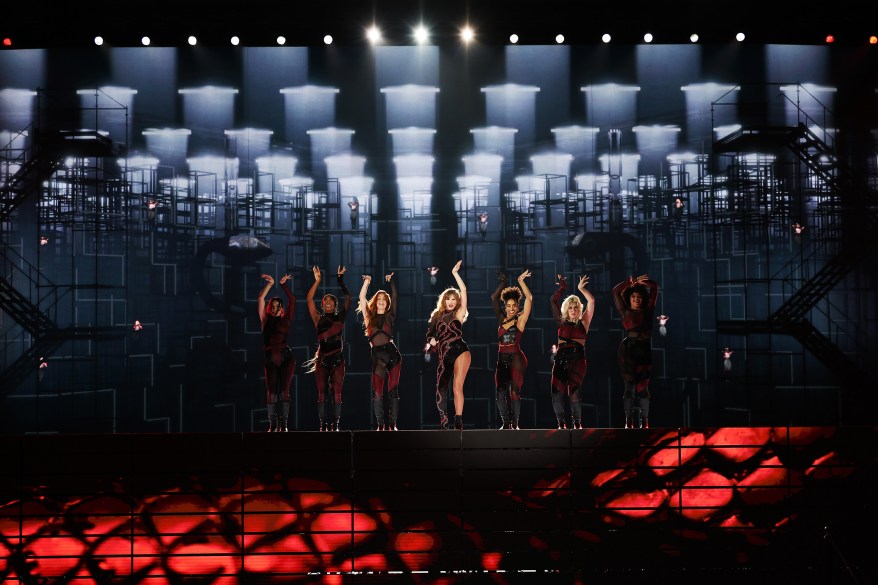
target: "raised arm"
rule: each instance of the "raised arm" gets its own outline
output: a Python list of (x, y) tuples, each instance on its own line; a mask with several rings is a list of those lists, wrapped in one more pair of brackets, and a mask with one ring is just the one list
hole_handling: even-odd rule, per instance
[(337, 272), (337, 282), (341, 289), (344, 296), (343, 313), (343, 317), (346, 316), (350, 308), (352, 300), (352, 296), (349, 291), (344, 282), (343, 277), (346, 271), (346, 268), (342, 266), (339, 266)]
[(580, 279), (578, 286), (578, 289), (587, 301), (583, 310), (581, 320), (587, 333), (594, 314), (595, 306), (595, 297), (587, 288), (589, 277), (584, 275)]
[(566, 278), (559, 273), (557, 276), (557, 282), (558, 288), (550, 299), (550, 308), (554, 319), (559, 326), (562, 321), (561, 308), (561, 298), (566, 290), (567, 288)]
[(625, 316), (628, 307), (622, 295), (625, 290), (634, 284), (633, 278), (629, 276), (629, 278), (617, 284), (612, 291), (613, 299), (617, 312), (621, 315)]
[(367, 293), (371, 280), (371, 275), (362, 275), (363, 283), (359, 295), (359, 309), (368, 323), (369, 315)]
[(518, 278), (518, 284), (524, 295), (525, 299), (524, 306), (519, 316), (518, 323), (518, 327), (520, 331), (523, 331), (530, 315), (533, 303), (533, 296), (530, 290), (526, 284), (525, 279), (531, 276), (531, 272), (529, 270), (525, 270)]
[(315, 295), (321, 281), (321, 272), (318, 266), (313, 266), (312, 271), (314, 275), (315, 281), (311, 288), (309, 290), (306, 297), (309, 313), (316, 328), (316, 326), (320, 317), (319, 311), (318, 313), (314, 300)]
[(258, 304), (257, 302), (258, 313), (260, 320), (260, 324), (264, 323), (266, 315), (266, 305), (265, 300), (269, 290), (273, 287), (274, 283), (273, 277), (267, 274), (262, 274), (261, 278), (267, 282), (258, 295)]
[(636, 280), (636, 282), (648, 287), (650, 291), (648, 300), (646, 305), (650, 308), (654, 308), (657, 300), (657, 296), (659, 287), (658, 283), (649, 278), (647, 275), (641, 275)]
[(503, 309), (501, 306), (500, 294), (507, 284), (507, 277), (502, 271), (498, 270), (497, 272), (498, 282), (498, 286), (492, 294), (491, 299), (492, 308), (499, 323), (502, 323), (505, 317)]
[(459, 273), (460, 268), (462, 264), (462, 260), (459, 260), (455, 265), (452, 271), (460, 292), (460, 305), (457, 309), (456, 314), (457, 319), (462, 322), (466, 317), (467, 313), (467, 293), (465, 284)]
[(390, 297), (391, 302), (389, 312), (395, 319), (397, 312), (398, 291), (393, 277), (395, 273), (391, 273), (385, 277), (386, 281), (390, 284), (390, 290), (391, 288)]
[(287, 299), (287, 307), (284, 316), (287, 321), (292, 322), (294, 318), (296, 306), (296, 298), (289, 287), (287, 282), (292, 280), (292, 276), (290, 274), (286, 274), (280, 278), (279, 283)]

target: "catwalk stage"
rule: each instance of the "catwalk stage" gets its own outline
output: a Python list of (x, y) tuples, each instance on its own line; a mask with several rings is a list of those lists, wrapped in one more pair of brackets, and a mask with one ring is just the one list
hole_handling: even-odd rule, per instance
[(693, 582), (712, 581), (868, 583), (878, 575), (872, 538), (862, 535), (876, 524), (875, 501), (877, 429), (873, 427), (644, 428), (640, 429), (290, 432), (285, 433), (32, 435), (0, 437), (8, 465), (0, 483), (0, 583), (138, 583), (341, 582), (391, 579), (409, 583), (538, 581), (543, 582)]

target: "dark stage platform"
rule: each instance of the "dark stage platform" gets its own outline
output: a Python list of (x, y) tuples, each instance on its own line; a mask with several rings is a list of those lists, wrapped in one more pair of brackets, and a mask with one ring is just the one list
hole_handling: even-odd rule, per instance
[(873, 539), (865, 535), (876, 525), (875, 500), (877, 429), (870, 427), (738, 428), (436, 431), (204, 434), (3, 436), (0, 441), (8, 463), (0, 481), (0, 583), (137, 583), (340, 582), (387, 579), (415, 583), (531, 580), (542, 582), (766, 582), (868, 583), (877, 576)]

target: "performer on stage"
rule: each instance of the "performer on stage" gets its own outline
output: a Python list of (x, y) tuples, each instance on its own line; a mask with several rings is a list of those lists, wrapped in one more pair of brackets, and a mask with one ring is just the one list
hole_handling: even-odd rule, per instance
[(566, 297), (562, 303), (560, 299), (567, 287), (566, 278), (558, 273), (558, 288), (551, 299), (551, 310), (557, 325), (558, 344), (551, 375), (551, 394), (553, 409), (557, 419), (558, 429), (567, 429), (564, 400), (565, 393), (569, 398), (573, 429), (582, 429), (581, 396), (582, 392), (581, 388), (587, 369), (587, 362), (584, 349), (590, 324), (594, 313), (595, 298), (587, 288), (589, 276), (581, 276), (578, 289), (587, 302), (584, 307), (578, 296), (574, 294)]
[[(342, 402), (342, 389), (346, 368), (343, 351), (344, 345), (344, 324), (351, 302), (351, 296), (342, 278), (347, 268), (339, 266), (337, 272), (337, 282), (344, 296), (344, 304), (340, 308), (337, 297), (331, 294), (324, 295), (321, 302), (321, 311), (316, 308), (314, 297), (321, 281), (321, 270), (316, 265), (312, 269), (315, 281), (307, 295), (309, 313), (317, 331), (318, 348), (313, 358), (303, 364), (309, 368), (308, 373), (316, 373), (319, 431), (339, 431)], [(333, 413), (328, 413), (328, 406), (332, 399)]]
[(633, 401), (636, 397), (641, 413), (641, 428), (649, 428), (648, 418), (650, 398), (649, 385), (652, 365), (651, 354), (651, 341), (653, 322), (653, 316), (659, 285), (645, 274), (636, 278), (632, 276), (615, 286), (612, 292), (616, 308), (622, 319), (622, 325), (625, 330), (625, 337), (618, 348), (617, 359), (624, 383), (623, 400), (623, 407), (625, 418), (625, 428), (635, 428), (635, 422), (632, 418)]
[(468, 347), (462, 337), (462, 325), (468, 318), (466, 285), (459, 274), (462, 260), (455, 264), (452, 273), (458, 285), (458, 289), (450, 288), (443, 291), (438, 298), (436, 308), (431, 312), (425, 350), (438, 352), (436, 400), (440, 418), (440, 428), (449, 429), (449, 422), (447, 412), (447, 387), (453, 375), (453, 391), (455, 411), (454, 429), (463, 430), (462, 418), (464, 403), (464, 381), (471, 363), (471, 355)]
[[(495, 372), (496, 401), (503, 429), (519, 429), (519, 423), (521, 407), (521, 393), (525, 370), (527, 366), (527, 359), (520, 346), (520, 340), (531, 311), (533, 297), (524, 280), (532, 275), (529, 270), (525, 270), (518, 278), (518, 286), (506, 287), (507, 279), (505, 274), (498, 271), (499, 284), (491, 297), (494, 311), (498, 321), (498, 356)], [(521, 307), (522, 297), (525, 301)]]
[[(392, 279), (394, 273), (385, 276), (385, 281), (390, 284), (391, 294), (379, 289), (369, 300), (366, 295), (371, 281), (371, 275), (363, 275), (363, 285), (360, 292), (358, 310), (363, 314), (365, 331), (371, 345), (372, 371), (371, 382), (373, 411), (375, 416), (378, 430), (397, 430), (397, 422), (399, 407), (399, 398), (398, 389), (402, 358), (393, 338), (398, 295), (395, 283)], [(387, 383), (387, 393), (389, 401), (389, 415), (385, 419), (384, 397), (385, 379)]]
[[(266, 401), (269, 423), (268, 432), (287, 432), (290, 406), (290, 385), (295, 370), (296, 362), (292, 349), (286, 342), (294, 316), (296, 299), (287, 284), (292, 278), (290, 274), (286, 274), (280, 278), (279, 283), (287, 299), (286, 310), (280, 297), (271, 297), (266, 308), (266, 296), (275, 283), (274, 278), (267, 274), (260, 275), (266, 282), (258, 297), (258, 311), (263, 337), (264, 359), (264, 370), (266, 385)], [(281, 405), (281, 413), (277, 413), (277, 404)]]

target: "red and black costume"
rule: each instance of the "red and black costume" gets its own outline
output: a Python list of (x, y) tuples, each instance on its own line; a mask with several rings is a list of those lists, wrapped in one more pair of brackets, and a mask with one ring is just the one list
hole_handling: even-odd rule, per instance
[(559, 287), (551, 298), (550, 308), (557, 325), (558, 348), (554, 358), (551, 376), (551, 396), (553, 409), (558, 423), (558, 428), (567, 428), (563, 395), (569, 396), (571, 416), (574, 428), (581, 428), (581, 388), (587, 369), (587, 361), (585, 356), (584, 347), (587, 337), (587, 330), (582, 321), (572, 322), (566, 319), (566, 315), (561, 314), (562, 295), (567, 288), (566, 279), (559, 280)]
[(396, 429), (399, 405), (398, 387), (399, 383), (402, 357), (393, 339), (398, 294), (395, 284), (391, 278), (390, 285), (391, 290), (389, 307), (384, 314), (376, 313), (372, 315), (366, 331), (371, 346), (372, 372), (371, 380), (372, 386), (372, 398), (373, 410), (379, 430), (385, 428), (384, 387), (387, 379), (387, 393), (389, 400), (389, 419), (386, 424), (386, 428), (392, 430)]
[(518, 429), (521, 409), (521, 392), (526, 368), (528, 363), (527, 359), (520, 346), (522, 332), (517, 326), (519, 313), (510, 318), (506, 318), (505, 304), (501, 298), (501, 291), (505, 288), (506, 282), (505, 278), (501, 278), (499, 285), (492, 295), (492, 306), (498, 321), (498, 355), (495, 372), (496, 401), (503, 428), (512, 429)]
[[(296, 299), (285, 282), (279, 284), (287, 299), (287, 307), (279, 317), (266, 312), (262, 325), (264, 356), (264, 371), (266, 383), (266, 402), (271, 428), (286, 429), (290, 407), (290, 385), (295, 371), (296, 361), (292, 348), (287, 344), (287, 339), (295, 313)], [(280, 423), (274, 426), (277, 403), (281, 404)]]
[(430, 351), (436, 351), (438, 355), (436, 393), (436, 402), (440, 417), (440, 426), (444, 429), (449, 429), (447, 410), (447, 394), (448, 386), (453, 376), (455, 360), (462, 354), (469, 351), (468, 346), (462, 337), (462, 322), (456, 318), (456, 310), (443, 312), (434, 323), (431, 323), (427, 333), (427, 339), (432, 338), (436, 340), (436, 345), (431, 347)]
[[(623, 281), (615, 286), (612, 293), (616, 308), (622, 319), (622, 325), (625, 330), (625, 337), (620, 343), (617, 354), (617, 359), (624, 383), (623, 404), (626, 428), (633, 428), (632, 412), (633, 402), (637, 397), (642, 419), (641, 425), (648, 428), (649, 402), (650, 396), (649, 387), (652, 365), (651, 342), (654, 310), (657, 298), (658, 284), (651, 280), (647, 279), (638, 284), (632, 284), (630, 280)], [(629, 299), (633, 291), (639, 291), (643, 300), (642, 309), (631, 309)]]
[[(318, 415), (320, 422), (320, 430), (339, 430), (342, 402), (342, 387), (346, 371), (346, 364), (343, 353), (345, 320), (351, 304), (351, 295), (344, 283), (342, 275), (337, 275), (337, 281), (344, 296), (344, 301), (341, 307), (337, 301), (335, 313), (322, 313), (316, 323), (318, 348), (312, 362), (313, 372), (316, 376)], [(333, 407), (332, 419), (327, 423), (327, 407), (331, 400)]]

